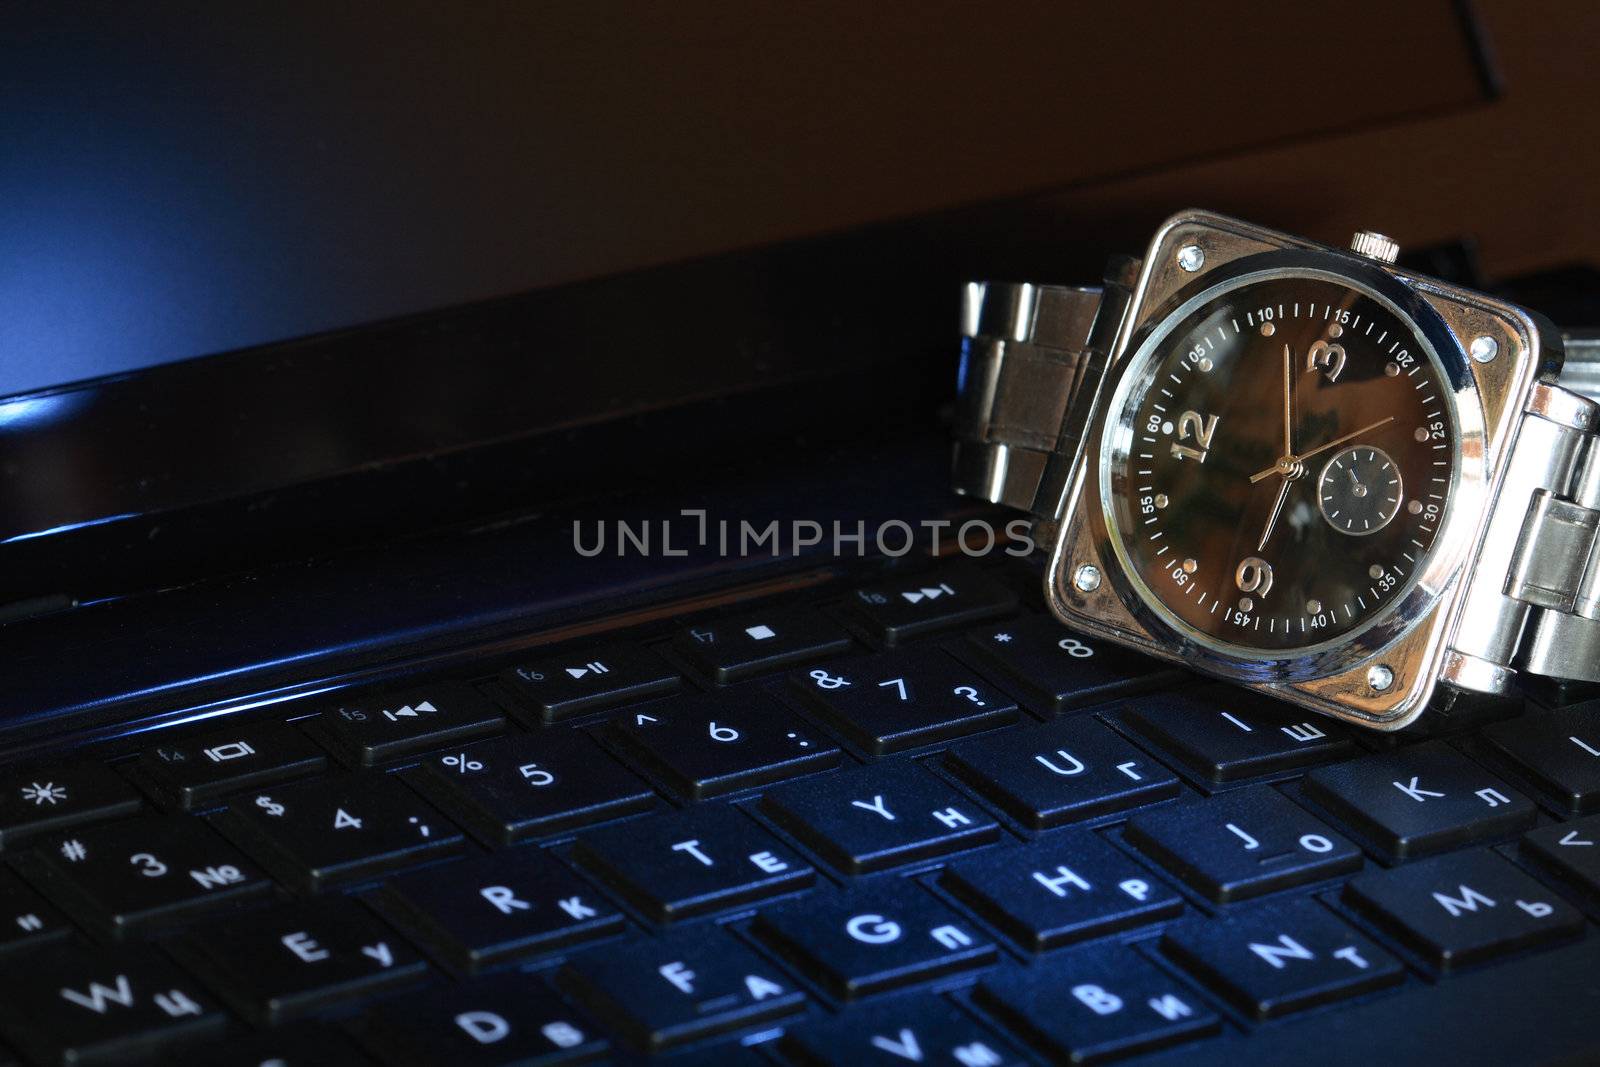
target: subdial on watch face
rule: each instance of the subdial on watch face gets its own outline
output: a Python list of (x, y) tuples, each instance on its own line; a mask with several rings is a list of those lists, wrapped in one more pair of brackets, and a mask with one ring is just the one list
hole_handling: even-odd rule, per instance
[(1343, 533), (1359, 536), (1375, 533), (1383, 529), (1399, 511), (1403, 496), (1402, 476), (1394, 461), (1382, 449), (1357, 444), (1338, 452), (1324, 466), (1318, 482), (1319, 508), (1328, 523)]

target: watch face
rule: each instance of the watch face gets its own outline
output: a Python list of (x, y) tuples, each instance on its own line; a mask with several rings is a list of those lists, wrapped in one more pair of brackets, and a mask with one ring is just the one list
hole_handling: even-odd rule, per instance
[(1458, 434), (1447, 378), (1431, 346), (1417, 327), (1386, 298), (1329, 272), (1278, 272), (1225, 281), (1188, 302), (1141, 348), (1117, 393), (1105, 440), (1102, 484), (1113, 540), (1139, 595), (1175, 629), (1230, 654), (1269, 659), (1348, 638), (1370, 625), (1409, 590), (1430, 556), (1455, 480)]

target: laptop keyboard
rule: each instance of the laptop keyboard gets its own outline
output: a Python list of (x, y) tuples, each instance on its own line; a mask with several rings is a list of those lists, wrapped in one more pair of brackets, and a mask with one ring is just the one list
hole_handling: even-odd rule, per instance
[(0, 772), (0, 1039), (28, 1063), (136, 1059), (201, 1063), (559, 1063), (639, 1061), (778, 1064), (1107, 1062), (1170, 1053), (1189, 1063), (1235, 1062), (1257, 1034), (1392, 998), (1448, 996), (1460, 975), (1545, 953), (1589, 935), (1600, 901), (1599, 732), (1583, 706), (1510, 705), (1417, 738), (1367, 735), (1068, 632), (1040, 611), (1029, 566), (961, 561), (836, 584), (483, 663), (481, 671), (234, 719)]

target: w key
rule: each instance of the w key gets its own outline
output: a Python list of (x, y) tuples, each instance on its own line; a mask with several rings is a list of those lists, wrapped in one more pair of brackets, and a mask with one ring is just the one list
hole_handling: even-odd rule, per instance
[(792, 685), (811, 706), (858, 747), (877, 756), (966, 735), (1016, 721), (1019, 715), (1016, 702), (943, 651), (925, 648), (791, 674)]

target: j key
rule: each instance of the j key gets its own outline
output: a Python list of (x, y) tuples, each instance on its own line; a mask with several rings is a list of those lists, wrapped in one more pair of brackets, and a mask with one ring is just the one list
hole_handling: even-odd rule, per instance
[(601, 750), (587, 735), (573, 729), (539, 729), (531, 734), (517, 734), (451, 749), (429, 757), (414, 771), (401, 772), (417, 789), (483, 842), (491, 845), (508, 844), (650, 810), (657, 801), (649, 786)]
[(1177, 797), (1180, 785), (1175, 775), (1092, 718), (1078, 717), (1052, 722), (1039, 728), (1008, 732), (959, 744), (945, 756), (945, 767), (1028, 829), (1043, 829)]
[(987, 936), (911, 881), (901, 880), (879, 884), (844, 897), (817, 894), (791, 903), (763, 909), (751, 929), (760, 939), (839, 998), (855, 998), (989, 964), (997, 958), (997, 948)]
[(1052, 715), (1157, 688), (1175, 681), (1180, 674), (1148, 658), (1069, 630), (1050, 617), (1035, 616), (992, 625), (967, 634), (967, 643), (982, 662), (1003, 674), (1005, 683), (1029, 698), (1031, 705)]
[(11, 849), (30, 836), (135, 813), (141, 806), (139, 795), (132, 786), (108, 767), (100, 763), (85, 762), (73, 764), (41, 767), (0, 777), (0, 847)]
[(573, 855), (609, 887), (658, 922), (669, 922), (747, 903), (803, 888), (815, 881), (815, 870), (740, 810), (726, 805), (686, 810), (638, 822), (589, 831), (578, 838)]
[(611, 723), (611, 736), (631, 761), (650, 770), (680, 795), (692, 799), (703, 799), (802, 775), (837, 765), (842, 757), (840, 750), (797, 719), (773, 695), (758, 691), (737, 691), (670, 700), (625, 711)]
[(142, 754), (138, 764), (139, 773), (167, 808), (186, 811), (208, 806), (228, 794), (316, 773), (327, 768), (327, 756), (304, 734), (285, 723), (262, 722), (211, 733), (187, 742), (162, 744)]
[(386, 919), (457, 972), (473, 972), (508, 959), (540, 953), (618, 933), (624, 927), (621, 913), (565, 866), (539, 850), (525, 848), (440, 866), (390, 879), (369, 901)]
[(290, 785), (254, 796), (241, 796), (229, 809), (213, 817), (218, 827), (281, 880), (304, 892), (318, 892), (332, 884), (364, 878), (459, 851), (464, 847), (463, 835), (394, 777), (373, 773), (358, 773)]
[(534, 709), (534, 721), (554, 722), (596, 709), (677, 691), (680, 684), (679, 675), (653, 652), (630, 644), (615, 644), (542, 660), (512, 668), (500, 675), (503, 682)]
[(862, 750), (879, 755), (974, 733), (1018, 720), (1016, 702), (947, 654), (931, 647), (796, 672), (791, 678), (792, 685), (817, 712)]
[(1307, 796), (1372, 839), (1394, 859), (1410, 858), (1510, 835), (1533, 825), (1536, 809), (1529, 800), (1438, 740), (1319, 769), (1308, 774), (1303, 785)]
[(680, 929), (644, 942), (624, 942), (591, 950), (574, 958), (558, 973), (558, 983), (599, 1021), (618, 1029), (634, 1046), (653, 1051), (794, 1014), (804, 1008), (804, 995), (779, 969), (758, 957), (717, 926)]
[(773, 789), (763, 797), (759, 809), (841, 870), (854, 874), (880, 870), (950, 853), (999, 839), (999, 824), (975, 805), (934, 778), (930, 773), (910, 763), (864, 767)]
[(138, 819), (74, 832), (39, 843), (16, 861), (27, 877), (104, 938), (121, 938), (134, 930), (181, 919), (245, 899), (270, 895), (271, 885), (264, 873), (204, 822), (191, 818), (167, 817)]
[(361, 1023), (362, 1041), (386, 1064), (432, 1067), (440, 1064), (467, 1067), (513, 1064), (564, 1064), (590, 1062), (606, 1054), (610, 1042), (587, 1020), (534, 977), (517, 974), (408, 995), (385, 1003)]
[(456, 683), (443, 683), (401, 693), (386, 694), (331, 710), (311, 721), (307, 728), (345, 762), (353, 766), (372, 766), (448, 744), (499, 732), (506, 723), (498, 708), (469, 686)]
[(352, 998), (413, 984), (423, 977), (427, 966), (417, 952), (354, 901), (339, 899), (261, 914), (200, 928), (180, 936), (170, 947), (181, 963), (220, 993), (234, 1008), (259, 1023), (274, 1024)]
[(1020, 944), (1034, 952), (1177, 916), (1182, 911), (1182, 898), (1141, 867), (1095, 835), (1085, 831), (1072, 831), (1039, 839), (1028, 846), (988, 852), (952, 864), (942, 877), (941, 886)]
[(1543, 787), (1562, 799), (1567, 811), (1576, 814), (1600, 811), (1600, 708), (1591, 704), (1555, 711), (1534, 713), (1487, 727), (1482, 734)]
[(1190, 1040), (1217, 1031), (1220, 1021), (1199, 997), (1125, 946), (1105, 945), (1047, 958), (1027, 968), (1010, 968), (985, 977), (975, 990), (973, 999), (1056, 1062), (1082, 1063), (1108, 1059)]
[(1138, 814), (1131, 819), (1126, 830), (1127, 841), (1168, 868), (1213, 902), (1226, 903), (1355, 871), (1362, 865), (1361, 853), (1354, 845), (1268, 786), (1258, 786), (1194, 802)]
[(890, 1003), (857, 1007), (845, 1015), (790, 1029), (779, 1043), (788, 1061), (808, 1067), (828, 1067), (842, 1063), (902, 1067), (909, 1062), (962, 1067), (967, 1064), (1006, 1067), (1026, 1062), (1015, 1049), (967, 1015), (937, 997), (925, 996), (912, 999), (898, 998)]
[(1522, 948), (1576, 935), (1585, 923), (1581, 913), (1507, 861), (1489, 852), (1469, 852), (1426, 860), (1390, 870), (1376, 871), (1357, 877), (1345, 886), (1344, 899), (1374, 916), (1433, 965), (1445, 970)]
[(1218, 784), (1303, 768), (1354, 754), (1355, 748), (1345, 731), (1338, 726), (1236, 690), (1214, 687), (1193, 695), (1165, 694), (1137, 699), (1123, 715), (1127, 724), (1174, 755), (1201, 779)]
[(1169, 928), (1161, 942), (1166, 951), (1256, 1019), (1274, 1017), (1400, 983), (1405, 970), (1393, 956), (1310, 900), (1299, 900), (1260, 907), (1219, 920), (1192, 921)]
[(324, 1023), (302, 1023), (270, 1030), (235, 1035), (193, 1050), (185, 1050), (184, 1064), (196, 1067), (357, 1067), (374, 1063), (340, 1027)]
[(64, 915), (12, 871), (0, 868), (0, 955), (14, 949), (29, 948), (67, 937), (72, 929)]
[(673, 644), (677, 651), (722, 685), (812, 660), (838, 655), (849, 650), (852, 641), (841, 627), (816, 610), (799, 609), (779, 612), (753, 614), (733, 619), (703, 623), (682, 631)]
[(1600, 894), (1600, 816), (1593, 816), (1577, 821), (1543, 827), (1532, 831), (1522, 838), (1521, 850), (1583, 887), (1591, 894)]
[[(87, 947), (61, 943), (27, 955), (26, 966), (11, 966), (0, 971), (0, 1033), (33, 1063), (118, 1062), (149, 1054), (175, 1042), (202, 1038), (223, 1030), (228, 1017), (199, 983), (181, 973), (151, 949)], [(167, 1062), (179, 1062), (183, 1057), (169, 1054)]]
[(1013, 591), (971, 565), (958, 563), (919, 575), (896, 577), (857, 591), (847, 601), (855, 614), (860, 617), (873, 637), (889, 647), (924, 634), (944, 630), (1007, 614), (1016, 608), (1017, 598)]

